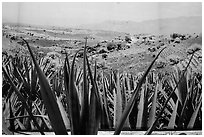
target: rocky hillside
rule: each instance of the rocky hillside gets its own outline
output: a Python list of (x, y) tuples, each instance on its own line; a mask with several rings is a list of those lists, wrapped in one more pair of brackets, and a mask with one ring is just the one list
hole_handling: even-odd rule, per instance
[[(30, 27), (18, 26), (12, 26), (4, 25), (3, 27), (2, 48), (4, 52), (11, 53), (23, 54), (28, 55), (27, 49), (20, 38), (21, 37), (27, 40), (31, 46), (35, 51), (50, 56), (50, 53), (57, 53), (63, 61), (65, 56), (66, 51), (72, 59), (76, 51), (84, 47), (85, 40), (84, 37), (88, 35), (88, 48), (87, 50), (90, 62), (93, 64), (96, 59), (97, 63), (97, 68), (100, 70), (117, 70), (125, 72), (136, 73), (144, 71), (146, 69), (157, 54), (163, 47), (168, 47), (162, 54), (160, 58), (155, 64), (154, 68), (165, 69), (179, 63), (187, 58), (188, 48), (193, 45), (189, 52), (192, 50), (197, 50), (201, 49), (202, 41), (202, 35), (196, 34), (185, 34), (173, 33), (170, 35), (148, 35), (144, 34), (132, 35), (127, 34), (108, 31), (95, 31), (79, 29), (54, 29)], [(83, 53), (79, 52), (77, 56), (77, 60), (79, 60), (79, 64), (81, 64), (80, 61), (83, 61)], [(199, 62), (200, 57), (198, 57), (198, 61), (195, 65)], [(198, 56), (202, 56), (200, 51)]]

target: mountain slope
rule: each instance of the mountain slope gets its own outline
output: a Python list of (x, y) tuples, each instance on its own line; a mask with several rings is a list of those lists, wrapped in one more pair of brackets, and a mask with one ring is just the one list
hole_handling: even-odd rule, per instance
[(141, 33), (163, 34), (167, 34), (175, 32), (182, 33), (201, 33), (202, 31), (202, 17), (200, 16), (194, 16), (190, 17), (184, 17), (174, 18), (164, 19), (150, 20), (141, 22), (127, 21), (107, 21), (100, 23), (96, 24), (92, 24), (84, 25), (80, 26), (80, 28), (96, 30), (103, 30), (116, 31), (130, 33), (136, 34)]

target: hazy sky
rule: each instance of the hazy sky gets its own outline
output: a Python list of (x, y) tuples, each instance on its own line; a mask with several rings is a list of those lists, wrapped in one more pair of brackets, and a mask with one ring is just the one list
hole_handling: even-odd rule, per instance
[(149, 20), (161, 18), (168, 18), (184, 16), (202, 16), (202, 3), (189, 3), (185, 2), (177, 3), (152, 3), (148, 2), (142, 3), (126, 3), (122, 2), (118, 3), (111, 2), (105, 3), (90, 3), (86, 2), (84, 3), (80, 2), (76, 3), (40, 3), (42, 2), (36, 3), (30, 3), (32, 2), (24, 3), (5, 3), (5, 1), (2, 5), (2, 18), (3, 22), (14, 22), (34, 24), (41, 25), (75, 26), (82, 24), (87, 24), (100, 22), (108, 20), (138, 21)]

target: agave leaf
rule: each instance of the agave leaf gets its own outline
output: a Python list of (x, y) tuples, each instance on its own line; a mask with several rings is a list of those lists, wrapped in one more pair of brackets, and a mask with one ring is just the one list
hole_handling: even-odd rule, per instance
[[(45, 115), (44, 114), (40, 109), (36, 103), (34, 101), (34, 106), (35, 106), (38, 112), (41, 116)], [(47, 129), (48, 128), (49, 130), (49, 124), (45, 119), (45, 117), (42, 117), (42, 122), (43, 122)], [(47, 119), (49, 118), (47, 117), (46, 117)]]
[(130, 88), (131, 86), (130, 90), (134, 90), (135, 86), (134, 81), (134, 79), (132, 75), (130, 75), (130, 86), (131, 84)]
[(115, 129), (117, 127), (123, 111), (122, 106), (122, 97), (120, 85), (120, 78), (119, 73), (118, 71), (114, 71), (114, 78), (116, 78), (112, 81), (115, 81), (115, 85), (114, 100), (114, 125)]
[(56, 98), (47, 80), (45, 75), (42, 71), (37, 63), (37, 62), (29, 45), (27, 42), (28, 41), (23, 40), (26, 44), (27, 46), (34, 63), (34, 64), (36, 68), (39, 79), (39, 81), (41, 89), (40, 91), (45, 105), (48, 112), (48, 115), (51, 122), (52, 127), (56, 135), (57, 134), (62, 134), (66, 135), (67, 133), (65, 125), (64, 125), (62, 117), (58, 106), (56, 100)]
[[(10, 109), (9, 113), (10, 112), (9, 116), (10, 118), (14, 116), (13, 111), (11, 106), (11, 102), (9, 98), (9, 111)], [(15, 129), (14, 122), (15, 121), (11, 119), (9, 120), (10, 126), (10, 130), (14, 131)]]
[(83, 56), (83, 85), (82, 96), (81, 113), (81, 117), (80, 115), (81, 119), (80, 122), (81, 130), (81, 134), (87, 134), (86, 131), (87, 133), (87, 128), (89, 124), (88, 121), (89, 123), (88, 119), (89, 121), (89, 100), (88, 102), (89, 93), (87, 81), (86, 66), (87, 65), (86, 58), (87, 55), (86, 54), (87, 38), (85, 38), (86, 42), (85, 40), (85, 44)]
[(22, 78), (19, 73), (17, 68), (12, 62), (13, 66), (13, 74), (15, 77), (16, 78), (20, 81), (18, 82), (22, 82)]
[[(29, 68), (27, 60), (24, 61), (25, 71), (25, 75), (27, 80), (28, 86), (29, 87), (31, 87), (30, 82), (31, 84), (29, 74)], [(30, 91), (29, 90), (29, 92), (30, 92)]]
[(90, 65), (89, 66), (87, 55), (86, 57), (87, 64), (88, 70), (88, 71), (90, 78), (92, 86), (91, 90), (90, 101), (90, 110), (89, 108), (90, 113), (88, 114), (90, 114), (89, 119), (89, 134), (93, 134), (96, 135), (98, 131), (99, 127), (99, 123), (101, 118), (101, 114), (102, 108), (99, 92), (96, 82), (96, 63), (95, 61), (95, 66), (94, 77), (93, 77), (91, 72)]
[(97, 66), (96, 68), (97, 64), (95, 59), (95, 63), (94, 72), (94, 81), (96, 81), (96, 78), (97, 74), (96, 76)]
[(4, 117), (4, 114), (2, 114), (2, 132), (6, 134), (7, 135), (13, 135), (13, 133), (7, 128)]
[(31, 83), (31, 91), (32, 93), (36, 92), (36, 89), (38, 85), (37, 81), (38, 83), (38, 81), (36, 69), (33, 67), (31, 70), (31, 80), (32, 78)]
[(69, 90), (68, 92), (69, 88), (69, 81), (70, 73), (70, 69), (68, 57), (66, 54), (66, 58), (64, 64), (64, 69), (63, 67), (64, 71), (64, 85), (65, 89), (66, 101), (66, 109), (69, 117), (70, 115), (70, 114), (68, 110), (69, 110), (69, 105), (68, 105), (70, 100), (69, 99)]
[(58, 105), (63, 119), (66, 129), (70, 129), (70, 122), (68, 118), (67, 114), (61, 102), (60, 97), (57, 97), (57, 103)]
[(177, 111), (178, 107), (179, 101), (177, 100), (176, 104), (173, 110), (173, 112), (169, 121), (168, 125), (168, 129), (174, 129), (174, 128), (176, 125), (176, 119), (177, 113), (178, 109)]
[(107, 122), (103, 124), (106, 124), (105, 127), (106, 125), (108, 129), (110, 127), (110, 123), (109, 116), (110, 118), (108, 111), (109, 113), (108, 109), (108, 106), (107, 97), (108, 99), (107, 95), (107, 91), (108, 91), (105, 80), (104, 76), (104, 72), (102, 73), (102, 77), (103, 91), (103, 102), (105, 114), (105, 120)]
[(46, 73), (49, 67), (49, 64), (50, 63), (46, 62), (42, 69), (43, 72)]
[(142, 127), (144, 129), (146, 129), (148, 122), (147, 124), (148, 120), (148, 102), (149, 92), (150, 90), (148, 88), (148, 76), (146, 79), (145, 89), (144, 92), (145, 90), (144, 94), (144, 98), (145, 96), (144, 101), (144, 110), (143, 114), (145, 115), (143, 115), (142, 124), (143, 122)]
[[(167, 94), (162, 87), (160, 90), (160, 94), (161, 92), (162, 94), (166, 100), (168, 99), (168, 95)], [(170, 105), (172, 109), (175, 105), (174, 99), (172, 98), (171, 98), (168, 103), (169, 107)], [(172, 88), (176, 86), (171, 85)], [(178, 98), (175, 99), (177, 100)], [(172, 84), (171, 82), (170, 84)], [(177, 97), (179, 96), (175, 96)], [(169, 81), (168, 80), (168, 82), (169, 82)], [(174, 93), (175, 93), (175, 92), (174, 91)]]
[(114, 104), (114, 97), (110, 90), (110, 84), (107, 82), (109, 82), (105, 76), (104, 79), (105, 83), (106, 91), (109, 91), (105, 93), (107, 93), (107, 98), (111, 104)]
[(89, 112), (90, 116), (89, 117), (88, 134), (93, 135), (97, 135), (99, 126), (100, 118), (100, 111), (98, 110), (99, 106), (99, 102), (97, 102), (97, 100), (94, 91), (95, 93), (93, 86), (91, 90), (90, 100), (90, 104), (89, 108), (90, 106)]
[[(177, 78), (173, 75), (172, 74), (173, 79), (170, 79), (169, 82), (172, 88), (176, 86), (177, 82), (177, 80), (175, 80), (180, 78)], [(175, 93), (177, 97), (181, 104), (182, 104), (182, 100), (181, 95), (178, 88), (177, 88), (174, 93)]]
[(80, 83), (82, 79), (83, 73), (81, 72), (84, 72), (80, 69), (78, 73), (76, 73), (76, 85), (80, 85), (78, 84)]
[[(128, 81), (126, 76), (124, 74), (123, 76), (123, 81), (121, 90), (122, 98), (122, 107), (123, 111), (122, 109), (123, 112), (127, 104), (127, 101), (126, 92), (128, 90), (129, 91), (130, 90), (130, 86), (128, 82), (127, 85), (128, 89), (127, 90), (125, 89), (125, 81)], [(130, 128), (129, 119), (129, 115), (124, 124), (124, 128), (127, 128), (125, 129)]]
[(29, 88), (29, 84), (25, 78), (25, 77), (22, 72), (23, 71), (21, 71), (14, 65), (13, 64), (14, 69), (15, 69), (18, 76), (20, 76), (16, 78), (21, 78), (17, 80), (24, 82), (23, 83), (24, 85), (28, 90)]
[[(9, 105), (9, 100), (2, 100), (2, 115), (4, 119), (2, 119), (2, 121), (5, 120), (7, 118), (9, 118), (10, 108), (9, 107), (10, 103)], [(9, 123), (5, 121), (4, 121), (5, 123), (5, 124), (9, 126)], [(14, 92), (11, 94), (16, 94)], [(11, 97), (12, 99), (12, 96)]]
[[(90, 65), (87, 65), (88, 69), (88, 72), (90, 77), (91, 83), (95, 90), (94, 91), (96, 92), (94, 92), (97, 99), (97, 102), (101, 102), (100, 97), (99, 91), (96, 81), (96, 64), (95, 62), (95, 67), (94, 78), (92, 75)], [(88, 63), (88, 59), (86, 55), (86, 60)], [(100, 104), (100, 108), (101, 110), (101, 106)]]
[(19, 127), (20, 127), (21, 130), (26, 130), (26, 128), (22, 122), (21, 123), (19, 119), (16, 119), (16, 123), (17, 122)]
[(143, 124), (142, 126), (143, 122), (143, 118), (144, 114), (143, 115), (144, 111), (144, 106), (145, 98), (144, 100), (145, 96), (145, 94), (144, 96), (145, 92), (144, 94), (145, 90), (143, 87), (141, 91), (140, 100), (138, 106), (138, 108), (137, 121), (136, 128), (141, 129), (143, 128)]
[(156, 114), (157, 99), (158, 90), (160, 89), (160, 85), (161, 83), (157, 81), (156, 83), (156, 87), (152, 101), (152, 105), (150, 110), (148, 123), (148, 127), (150, 127), (155, 120)]
[(196, 109), (193, 113), (187, 127), (187, 129), (193, 129), (197, 116), (201, 106), (202, 102), (202, 93), (200, 96), (199, 103)]
[(56, 84), (55, 82), (56, 86), (56, 89), (53, 89), (56, 91), (58, 98), (63, 90), (63, 80), (61, 76), (60, 71), (59, 71), (57, 76), (56, 77), (55, 81), (56, 79)]
[(69, 102), (68, 106), (69, 110), (69, 114), (71, 125), (71, 134), (75, 135), (80, 134), (81, 130), (80, 132), (80, 106), (79, 99), (76, 86), (75, 83), (74, 70), (75, 72), (74, 68), (76, 56), (79, 51), (75, 54), (73, 61), (72, 62), (71, 70), (70, 71), (69, 82), (69, 86), (68, 86), (69, 88), (67, 92), (68, 92), (68, 96)]
[(67, 67), (69, 74), (70, 72), (70, 66), (68, 56), (66, 53), (66, 57), (65, 62), (67, 63)]
[(156, 127), (157, 123), (159, 119), (163, 113), (167, 105), (173, 94), (177, 88), (179, 83), (180, 83), (180, 80), (184, 75), (189, 65), (190, 64), (194, 54), (193, 53), (189, 61), (182, 74), (174, 89), (172, 90), (169, 96), (165, 102), (164, 105), (158, 115), (156, 119), (149, 129), (146, 131), (145, 135), (147, 135), (151, 134)]
[[(31, 116), (29, 115), (20, 115), (22, 116), (18, 116), (5, 119), (7, 120), (11, 120), (23, 118), (27, 118)], [(43, 118), (48, 119), (48, 116), (44, 115), (32, 115), (35, 117)]]
[(99, 103), (101, 102), (97, 102), (96, 95), (95, 96), (96, 88), (95, 90), (93, 86), (91, 89), (90, 101), (90, 105), (89, 114), (90, 114), (89, 119), (89, 126), (88, 130), (89, 134), (93, 135), (97, 135), (99, 126), (100, 118), (100, 110), (98, 110), (100, 104)]
[(127, 78), (127, 74), (125, 77), (125, 81), (127, 84), (127, 90), (130, 91), (131, 91), (131, 80), (128, 76)]
[(147, 126), (147, 111), (148, 107), (147, 109), (148, 103), (148, 99), (147, 94), (148, 96), (148, 91), (147, 87), (148, 83), (147, 83), (148, 81), (146, 80), (146, 83), (144, 87), (142, 87), (142, 90), (140, 92), (140, 98), (138, 106), (137, 122), (136, 127), (136, 128), (141, 129), (145, 129)]
[(184, 118), (184, 116), (187, 110), (187, 106), (189, 101), (189, 94), (187, 94), (186, 98), (182, 106), (180, 107), (182, 107), (179, 118), (178, 123), (178, 128), (182, 129), (183, 123), (182, 125)]
[(146, 78), (147, 75), (151, 69), (154, 63), (157, 59), (158, 57), (161, 53), (166, 47), (162, 49), (155, 58), (150, 65), (140, 80), (136, 88), (133, 93), (133, 94), (126, 107), (123, 113), (119, 123), (114, 133), (116, 135), (120, 134), (121, 130), (126, 119), (129, 115), (135, 103), (136, 99), (138, 95), (138, 91), (139, 91)]
[(188, 90), (187, 84), (187, 80), (186, 82), (187, 78), (186, 80), (187, 73), (184, 73), (184, 76), (182, 77), (178, 86), (178, 91), (179, 97), (181, 101), (182, 106), (184, 102), (188, 92), (187, 88)]

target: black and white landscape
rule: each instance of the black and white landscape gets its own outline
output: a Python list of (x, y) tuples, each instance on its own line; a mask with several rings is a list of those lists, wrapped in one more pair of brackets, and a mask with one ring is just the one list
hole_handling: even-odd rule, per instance
[(2, 117), (2, 134), (9, 134), (57, 134), (97, 134), (101, 135), (114, 134), (132, 135), (139, 134), (201, 134), (202, 128), (202, 3), (197, 2), (191, 3), (186, 2), (174, 3), (139, 3), (135, 2), (129, 3), (124, 2), (98, 3), (69, 3), (30, 3), (11, 3), (2, 2), (2, 10)]

